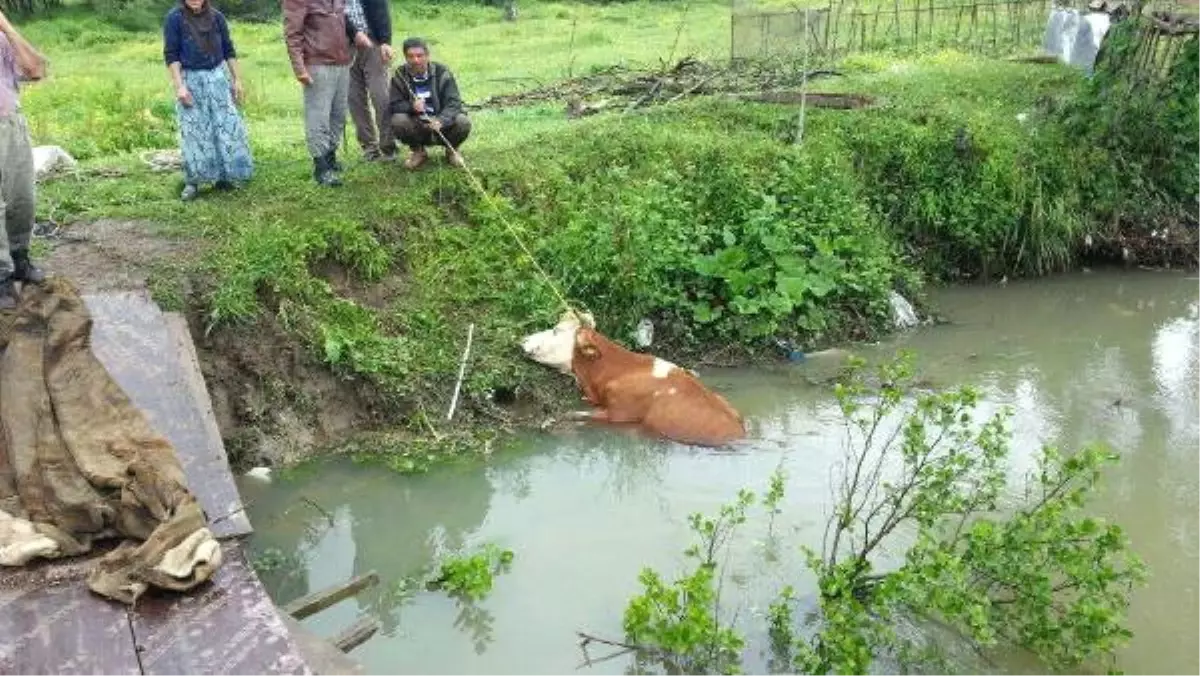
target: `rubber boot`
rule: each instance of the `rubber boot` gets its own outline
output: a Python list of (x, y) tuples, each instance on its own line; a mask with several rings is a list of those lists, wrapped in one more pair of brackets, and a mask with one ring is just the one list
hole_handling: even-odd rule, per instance
[(341, 181), (337, 174), (331, 166), (327, 157), (314, 158), (314, 179), (318, 184), (329, 187), (341, 186)]
[(326, 153), (326, 159), (330, 168), (334, 171), (340, 173), (344, 171), (343, 167), (337, 159), (337, 152), (335, 148)]
[(17, 296), (13, 278), (10, 276), (0, 281), (0, 312), (16, 310), (17, 305)]
[(32, 263), (27, 249), (18, 249), (11, 252), (14, 270), (11, 279), (18, 281), (39, 284), (45, 282), (45, 275), (43, 271)]

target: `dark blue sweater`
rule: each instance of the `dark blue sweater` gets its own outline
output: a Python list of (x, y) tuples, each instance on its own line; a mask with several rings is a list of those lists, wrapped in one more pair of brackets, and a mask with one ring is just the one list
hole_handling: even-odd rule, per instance
[(164, 23), (164, 58), (167, 65), (178, 61), (184, 70), (209, 70), (218, 66), (226, 59), (237, 58), (225, 18), (220, 12), (214, 9), (216, 26), (221, 40), (222, 54), (218, 56), (211, 56), (203, 51), (192, 39), (184, 24), (181, 8), (177, 6), (167, 13)]

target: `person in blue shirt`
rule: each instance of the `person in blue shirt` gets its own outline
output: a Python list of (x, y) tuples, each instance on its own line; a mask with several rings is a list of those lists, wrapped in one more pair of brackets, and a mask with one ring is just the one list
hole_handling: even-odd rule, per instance
[(164, 23), (164, 57), (175, 92), (185, 185), (180, 198), (186, 201), (195, 198), (201, 185), (207, 183), (227, 189), (236, 187), (253, 177), (254, 165), (245, 125), (237, 106), (244, 96), (236, 53), (224, 14), (211, 7), (208, 0), (180, 0), (179, 4), (167, 13)]

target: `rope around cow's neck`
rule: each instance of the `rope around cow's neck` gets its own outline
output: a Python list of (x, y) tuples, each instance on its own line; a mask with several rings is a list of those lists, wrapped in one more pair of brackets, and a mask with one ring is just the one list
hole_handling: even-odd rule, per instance
[[(439, 127), (434, 131), (441, 140), (445, 147), (458, 154), (464, 170), (468, 177), (472, 186), (478, 191), (481, 196), (494, 210), (498, 218), (534, 266), (536, 272), (555, 295), (564, 308), (570, 312), (577, 313), (576, 309), (567, 301), (564, 295), (547, 272), (542, 267), (511, 224), (507, 220), (500, 209), (492, 200), (492, 195), (488, 193), (458, 150), (451, 145)], [(405, 77), (399, 77), (414, 103), (418, 98)]]

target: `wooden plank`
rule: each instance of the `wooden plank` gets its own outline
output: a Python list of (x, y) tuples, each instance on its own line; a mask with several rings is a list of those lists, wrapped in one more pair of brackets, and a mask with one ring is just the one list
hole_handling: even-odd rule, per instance
[(187, 594), (160, 595), (142, 600), (132, 616), (132, 628), (141, 656), (144, 674), (307, 674), (311, 672), (273, 604), (245, 557), (240, 542), (233, 540), (223, 544), (225, 560), (211, 584)]
[(83, 295), (93, 319), (92, 351), (135, 405), (145, 413), (151, 425), (171, 442), (183, 468), (190, 488), (213, 523), (212, 529), (218, 537), (244, 535), (252, 531), (229, 467), (223, 443), (214, 421), (210, 420), (212, 412), (190, 341), (170, 328), (164, 315), (144, 291)]
[(343, 652), (349, 652), (369, 639), (377, 632), (381, 625), (378, 619), (371, 617), (362, 617), (353, 624), (332, 639), (334, 645)]
[(280, 616), (307, 663), (315, 674), (366, 674), (365, 670), (361, 664), (341, 651), (331, 643), (317, 635), (287, 614), (281, 614)]
[(90, 557), (67, 561), (34, 563), (17, 570), (0, 569), (0, 674), (141, 674), (126, 608), (90, 592), (84, 577), (96, 558)]
[(373, 570), (343, 583), (310, 594), (295, 600), (283, 607), (284, 612), (298, 619), (303, 619), (329, 607), (377, 583), (379, 579), (377, 572)]

